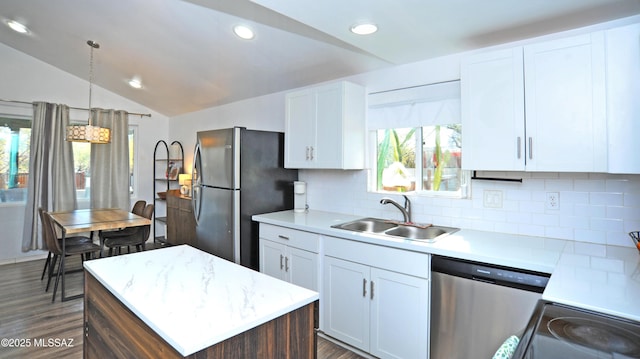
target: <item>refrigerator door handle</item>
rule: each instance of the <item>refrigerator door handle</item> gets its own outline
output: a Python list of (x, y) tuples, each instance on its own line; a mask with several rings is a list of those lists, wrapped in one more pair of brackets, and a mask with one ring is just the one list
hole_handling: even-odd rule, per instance
[(192, 182), (192, 209), (194, 214), (196, 225), (199, 225), (199, 220), (201, 208), (201, 196), (202, 189), (201, 180), (199, 176), (198, 168), (198, 164), (200, 161), (200, 145), (196, 144), (194, 152), (193, 162), (192, 167), (192, 173), (191, 171), (193, 177)]

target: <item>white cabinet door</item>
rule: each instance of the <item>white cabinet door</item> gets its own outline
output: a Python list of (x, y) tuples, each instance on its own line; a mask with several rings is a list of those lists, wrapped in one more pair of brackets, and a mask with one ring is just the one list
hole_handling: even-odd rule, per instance
[(285, 246), (282, 244), (260, 238), (259, 242), (260, 258), (260, 272), (282, 280), (286, 280), (286, 273), (283, 269), (285, 264)]
[(317, 107), (316, 112), (317, 117), (316, 140), (313, 150), (313, 159), (317, 168), (338, 168), (342, 167), (343, 144), (342, 140), (343, 134), (343, 126), (342, 128), (343, 117), (342, 113), (343, 107), (344, 90), (340, 83), (317, 87), (316, 92)]
[[(293, 247), (287, 247), (288, 251), (286, 258), (285, 269), (287, 270), (288, 281), (293, 284), (315, 291), (319, 291), (318, 282), (318, 273), (319, 269), (318, 254), (310, 252)], [(290, 268), (286, 268), (287, 264)]]
[(524, 149), (525, 132), (524, 105), (523, 60), (522, 47), (479, 54), (463, 59), (461, 67), (461, 108), (464, 148), (462, 156), (462, 168), (472, 170), (525, 170)]
[(268, 275), (314, 291), (318, 291), (318, 254), (261, 238), (260, 239), (260, 272)]
[(461, 76), (463, 136), (464, 146), (462, 168), (472, 170), (512, 170), (570, 172), (607, 172), (607, 149), (604, 32), (595, 32), (590, 34), (554, 40), (526, 46), (474, 55), (462, 61)]
[(640, 156), (638, 156), (638, 137), (640, 130), (640, 24), (634, 24), (606, 31), (607, 92), (608, 132), (608, 164), (610, 173), (640, 173)]
[(363, 87), (355, 84), (343, 81), (315, 87), (286, 94), (285, 145), (285, 168), (352, 169), (364, 169), (366, 92)]
[(343, 342), (365, 351), (369, 350), (370, 301), (369, 296), (369, 267), (359, 264), (330, 257), (324, 257), (324, 284), (322, 296), (324, 303), (324, 331), (329, 335)]
[(603, 31), (594, 33), (524, 46), (526, 128), (527, 144), (527, 170), (532, 171), (586, 172), (607, 172), (606, 106), (604, 36)]
[(315, 112), (315, 92), (311, 89), (307, 89), (286, 94), (286, 106), (285, 167), (290, 168), (308, 168), (312, 167), (311, 157), (315, 140), (316, 115)]
[(371, 291), (370, 295), (372, 299), (371, 310), (371, 346), (370, 353), (381, 358), (427, 358), (429, 351), (429, 316), (430, 294), (429, 280), (375, 268), (371, 268)]

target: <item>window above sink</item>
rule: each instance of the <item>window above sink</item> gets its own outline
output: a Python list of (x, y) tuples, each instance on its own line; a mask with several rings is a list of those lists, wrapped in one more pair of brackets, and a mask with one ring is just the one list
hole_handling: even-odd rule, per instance
[(460, 114), (460, 89), (458, 81), (421, 86), (369, 95), (368, 127), (369, 127), (371, 162), (374, 168), (371, 174), (370, 191), (382, 193), (412, 192), (412, 194), (442, 197), (465, 198), (469, 196), (470, 172), (461, 170), (462, 142), (462, 128)]

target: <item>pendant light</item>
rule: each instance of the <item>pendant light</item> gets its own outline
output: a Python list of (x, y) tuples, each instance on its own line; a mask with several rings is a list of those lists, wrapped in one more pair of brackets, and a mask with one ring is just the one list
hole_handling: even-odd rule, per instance
[(94, 49), (98, 49), (101, 46), (96, 42), (90, 40), (86, 42), (90, 47), (90, 62), (89, 85), (89, 117), (87, 125), (71, 125), (67, 127), (67, 133), (66, 140), (76, 142), (88, 142), (98, 144), (105, 144), (110, 143), (110, 129), (108, 128), (92, 125), (92, 110), (91, 106), (93, 73), (93, 53)]

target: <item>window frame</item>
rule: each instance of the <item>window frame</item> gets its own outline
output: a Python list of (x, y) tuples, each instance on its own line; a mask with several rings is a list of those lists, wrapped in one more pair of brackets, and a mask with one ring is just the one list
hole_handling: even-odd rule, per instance
[[(459, 189), (455, 191), (443, 191), (425, 190), (423, 187), (423, 181), (416, 181), (414, 190), (408, 191), (402, 191), (378, 190), (377, 176), (378, 170), (378, 131), (383, 129), (376, 129), (369, 131), (370, 140), (368, 141), (369, 145), (370, 160), (372, 164), (369, 179), (368, 192), (383, 194), (406, 194), (438, 198), (447, 198), (462, 199), (470, 197), (470, 187), (471, 171), (460, 169), (461, 173), (460, 180), (461, 184)], [(434, 125), (426, 125), (419, 127), (403, 127), (406, 128), (415, 128), (415, 163), (419, 164), (423, 163), (424, 146), (423, 135), (423, 128)], [(416, 165), (415, 172), (415, 179), (424, 178), (424, 167), (421, 165)], [(461, 144), (461, 152), (463, 150)], [(440, 126), (446, 126), (445, 124)]]

